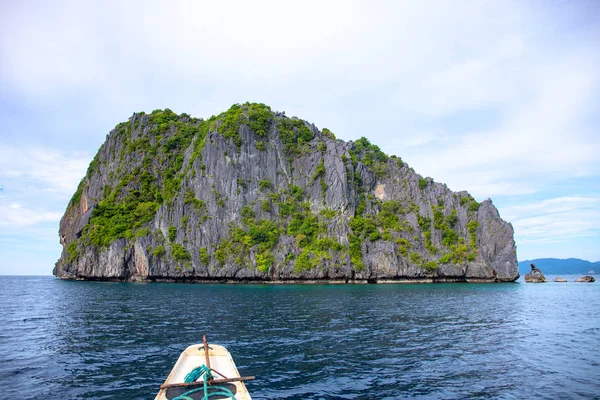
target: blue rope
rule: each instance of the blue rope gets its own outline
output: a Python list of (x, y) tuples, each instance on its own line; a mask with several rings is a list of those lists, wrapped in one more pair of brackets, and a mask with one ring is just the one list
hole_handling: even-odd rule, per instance
[(203, 382), (203, 387), (190, 390), (185, 392), (172, 400), (194, 400), (190, 396), (191, 394), (204, 390), (204, 395), (201, 400), (207, 400), (211, 397), (218, 396), (226, 396), (231, 399), (235, 399), (235, 397), (231, 391), (225, 387), (211, 385), (210, 388), (219, 390), (215, 392), (208, 393), (208, 389), (209, 387), (207, 382), (212, 378), (212, 374), (209, 368), (205, 364), (195, 368), (184, 377), (184, 382), (187, 383), (194, 382), (204, 375)]
[(201, 365), (203, 366), (197, 367), (192, 370), (184, 377), (184, 381), (185, 383), (194, 382), (198, 380), (202, 375), (206, 374), (206, 376), (205, 381), (210, 379), (212, 376), (212, 374), (210, 370), (206, 365)]

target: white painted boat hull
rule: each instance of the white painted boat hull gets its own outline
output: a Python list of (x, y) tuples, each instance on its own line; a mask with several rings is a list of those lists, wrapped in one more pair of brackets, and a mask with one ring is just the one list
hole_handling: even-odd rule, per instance
[[(164, 383), (165, 384), (183, 383), (186, 375), (195, 368), (206, 364), (206, 359), (203, 344), (196, 344), (190, 346), (183, 351)], [(230, 354), (225, 347), (214, 344), (208, 344), (208, 353), (210, 361), (210, 366), (213, 371), (213, 376), (215, 379), (226, 378), (236, 378), (240, 376), (236, 366)], [(232, 391), (237, 400), (252, 400), (245, 386), (244, 382), (238, 381), (239, 382), (222, 383), (216, 385), (226, 387)], [(177, 388), (161, 389), (154, 400), (166, 400), (171, 399), (193, 388), (187, 388)], [(202, 398), (203, 392), (199, 390), (194, 398)], [(201, 377), (198, 382), (203, 382)], [(221, 397), (214, 397), (217, 399)]]

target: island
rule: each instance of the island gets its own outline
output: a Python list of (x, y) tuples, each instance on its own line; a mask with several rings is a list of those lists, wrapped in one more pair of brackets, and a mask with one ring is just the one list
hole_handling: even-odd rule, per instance
[(62, 252), (52, 272), (59, 278), (80, 280), (204, 282), (514, 282), (519, 276), (512, 224), (502, 220), (490, 199), (478, 203), (467, 191), (453, 192), (444, 184), (419, 175), (399, 157), (389, 156), (364, 137), (352, 142), (337, 139), (333, 132), (258, 103), (234, 104), (229, 110), (205, 120), (167, 110), (134, 113), (126, 122), (119, 123), (110, 133), (89, 166), (60, 221), (59, 234)]

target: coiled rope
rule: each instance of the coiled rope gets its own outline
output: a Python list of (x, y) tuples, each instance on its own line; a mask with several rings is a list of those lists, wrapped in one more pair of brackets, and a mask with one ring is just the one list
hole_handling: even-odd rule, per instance
[[(227, 388), (222, 386), (210, 385), (209, 387), (208, 383), (213, 377), (210, 369), (206, 365), (202, 365), (195, 368), (188, 373), (184, 378), (184, 382), (187, 383), (194, 382), (204, 375), (203, 380), (203, 387), (198, 388), (187, 391), (172, 400), (193, 400), (190, 396), (191, 394), (204, 390), (204, 395), (201, 400), (207, 400), (211, 397), (218, 396), (226, 396), (231, 399), (235, 399), (235, 395)], [(209, 388), (214, 390), (208, 393)]]

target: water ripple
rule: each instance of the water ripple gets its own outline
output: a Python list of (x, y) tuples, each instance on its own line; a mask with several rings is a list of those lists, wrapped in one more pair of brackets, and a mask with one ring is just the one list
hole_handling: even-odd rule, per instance
[(600, 313), (600, 288), (597, 284), (491, 285), (373, 285), (343, 286), (197, 285), (66, 282), (50, 278), (0, 277), (0, 327), (0, 381), (7, 390), (4, 397), (102, 399), (151, 399), (185, 346), (201, 341), (202, 335), (229, 348), (242, 374), (258, 376), (247, 385), (255, 399), (301, 399), (436, 398), (443, 399), (482, 398), (520, 399), (531, 398), (594, 398), (600, 391)]

